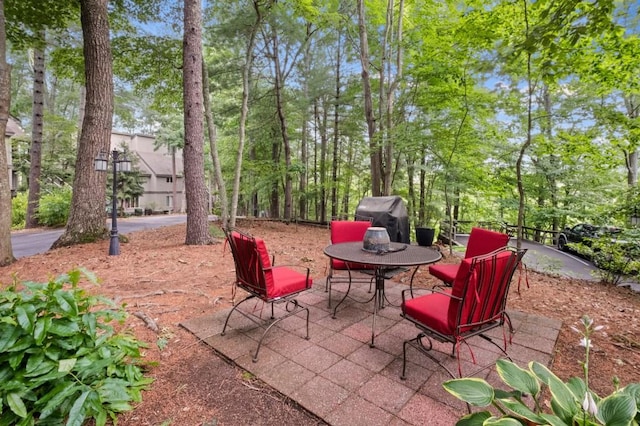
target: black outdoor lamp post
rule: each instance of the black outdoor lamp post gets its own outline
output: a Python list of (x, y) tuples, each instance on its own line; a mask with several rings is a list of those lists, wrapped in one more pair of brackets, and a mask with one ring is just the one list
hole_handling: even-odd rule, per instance
[[(120, 152), (114, 149), (111, 153), (112, 159), (113, 178), (112, 183), (112, 210), (111, 215), (112, 221), (109, 251), (109, 255), (120, 255), (120, 250), (117, 225), (117, 172), (129, 172), (131, 169), (131, 162), (126, 156), (124, 152)], [(108, 165), (108, 153), (101, 151), (94, 160), (95, 170), (100, 171), (107, 171)]]

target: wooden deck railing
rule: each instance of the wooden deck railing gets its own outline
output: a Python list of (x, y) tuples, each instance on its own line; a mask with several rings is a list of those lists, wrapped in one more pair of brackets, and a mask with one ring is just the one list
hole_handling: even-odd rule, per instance
[[(506, 233), (512, 237), (515, 237), (517, 233), (517, 226), (509, 224), (505, 222), (491, 221), (454, 221), (453, 226), (453, 235), (455, 240), (455, 234), (466, 234), (470, 233), (472, 227), (480, 227)], [(558, 235), (560, 231), (547, 230), (529, 227), (522, 227), (523, 233), (523, 239), (547, 245), (556, 245)], [(440, 223), (440, 232), (438, 238), (443, 241), (447, 242), (450, 229), (449, 221), (444, 221)]]

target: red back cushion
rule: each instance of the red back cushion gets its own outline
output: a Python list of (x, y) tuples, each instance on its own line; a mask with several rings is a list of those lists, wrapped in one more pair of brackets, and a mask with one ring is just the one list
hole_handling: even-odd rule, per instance
[(366, 230), (372, 225), (369, 221), (341, 221), (337, 220), (330, 223), (331, 233), (331, 243), (333, 244), (338, 243), (363, 241)]
[(487, 254), (492, 252), (500, 248), (507, 246), (509, 241), (509, 236), (506, 234), (481, 228), (474, 227), (471, 231), (465, 253), (465, 258), (469, 258)]
[(243, 283), (250, 286), (255, 292), (267, 294), (269, 287), (273, 288), (273, 278), (271, 274), (267, 277), (263, 272), (263, 268), (269, 268), (271, 265), (270, 259), (264, 241), (258, 238), (252, 239), (242, 235), (234, 231), (232, 234), (236, 249), (234, 256), (236, 267), (236, 274)]
[[(472, 259), (464, 259), (453, 284), (452, 291), (453, 296), (460, 297), (463, 301), (453, 300), (449, 307), (448, 316), (449, 325), (454, 326), (459, 319), (459, 325), (469, 324), (492, 320), (501, 311), (509, 286), (513, 271), (516, 267), (515, 262), (517, 256), (508, 249), (493, 256), (476, 259), (478, 260), (471, 271)], [(463, 332), (473, 327), (462, 327), (459, 331)]]
[[(368, 221), (347, 221), (335, 220), (330, 223), (331, 241), (332, 244), (348, 242), (359, 242), (363, 241), (366, 231), (372, 224)], [(371, 269), (371, 265), (365, 265), (353, 263), (346, 263), (342, 261), (334, 259), (331, 259), (333, 269), (343, 270), (348, 268), (353, 270), (358, 269)]]

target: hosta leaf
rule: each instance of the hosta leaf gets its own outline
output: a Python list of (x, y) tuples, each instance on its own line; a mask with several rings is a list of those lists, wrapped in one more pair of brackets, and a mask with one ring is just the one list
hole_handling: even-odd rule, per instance
[[(567, 381), (567, 385), (573, 394), (576, 397), (585, 395), (587, 390), (586, 385), (583, 379), (578, 377), (572, 377)], [(595, 395), (592, 390), (591, 393)]]
[(621, 393), (631, 396), (636, 401), (636, 405), (640, 411), (640, 383), (632, 383), (621, 390)]
[(487, 411), (483, 411), (481, 412), (477, 412), (463, 416), (464, 417), (460, 418), (456, 424), (456, 426), (482, 426), (487, 419), (491, 418), (491, 414)]
[(567, 423), (555, 415), (544, 413), (540, 415), (544, 420), (543, 424), (547, 424), (553, 426), (565, 426), (568, 424)]
[(539, 424), (543, 424), (544, 420), (540, 416), (535, 413), (527, 406), (517, 401), (511, 400), (501, 400), (501, 403), (508, 409), (519, 417), (524, 418), (532, 422)]
[(6, 397), (8, 405), (12, 412), (18, 416), (22, 418), (26, 418), (27, 414), (27, 410), (25, 405), (22, 399), (19, 394), (15, 393), (9, 393)]
[(488, 384), (485, 380), (477, 378), (464, 378), (445, 381), (442, 386), (450, 393), (459, 399), (472, 405), (482, 407), (490, 405), (494, 397), (494, 391), (492, 386)]
[(483, 424), (485, 426), (522, 426), (521, 422), (515, 419), (511, 418), (497, 418), (493, 417), (495, 418), (490, 418), (486, 420)]
[(602, 399), (598, 405), (598, 412), (597, 417), (607, 426), (625, 426), (630, 425), (637, 412), (636, 404), (635, 400), (631, 396), (619, 393), (617, 393)]
[(530, 369), (535, 373), (538, 378), (548, 385), (552, 395), (552, 406), (555, 414), (569, 423), (573, 417), (578, 411), (579, 403), (576, 396), (574, 396), (569, 387), (545, 366), (537, 362), (530, 362)]
[(505, 384), (506, 384), (512, 388), (535, 397), (537, 396), (540, 390), (540, 386), (538, 381), (532, 373), (519, 367), (513, 362), (503, 359), (499, 359), (496, 363), (497, 372)]

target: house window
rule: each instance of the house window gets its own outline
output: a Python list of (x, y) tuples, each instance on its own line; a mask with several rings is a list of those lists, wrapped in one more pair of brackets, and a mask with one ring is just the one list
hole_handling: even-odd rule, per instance
[(168, 207), (172, 208), (173, 206), (173, 196), (166, 196), (166, 200), (165, 204), (167, 208)]
[(173, 177), (167, 177), (166, 180), (167, 183), (172, 183), (173, 181)]

